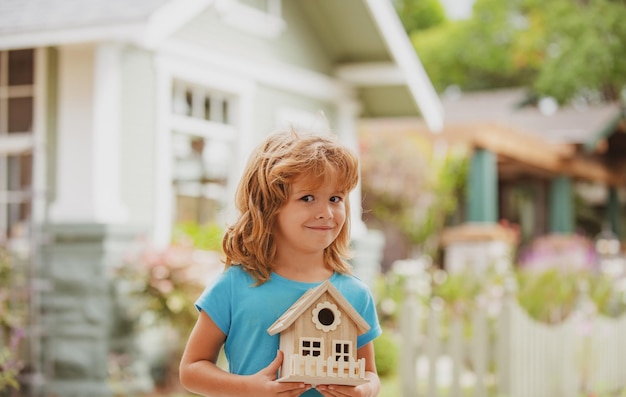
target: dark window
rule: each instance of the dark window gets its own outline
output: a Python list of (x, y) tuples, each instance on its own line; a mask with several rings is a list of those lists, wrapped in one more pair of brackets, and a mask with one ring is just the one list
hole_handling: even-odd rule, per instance
[(322, 355), (322, 341), (317, 338), (311, 338), (309, 339), (305, 339), (301, 340), (301, 344), (300, 351), (302, 356), (309, 356), (317, 357)]
[(27, 50), (16, 50), (8, 52), (8, 86), (31, 85), (34, 83), (33, 63), (34, 65), (34, 52), (31, 48)]
[(8, 101), (8, 133), (18, 133), (31, 132), (33, 121), (33, 97), (19, 97), (17, 98), (10, 98)]
[(349, 343), (341, 342), (335, 342), (335, 360), (338, 361), (342, 361), (340, 360), (347, 362), (349, 361), (350, 353), (350, 345)]

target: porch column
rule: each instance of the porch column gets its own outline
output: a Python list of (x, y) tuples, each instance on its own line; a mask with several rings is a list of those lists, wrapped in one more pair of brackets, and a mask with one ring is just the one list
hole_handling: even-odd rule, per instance
[(550, 232), (554, 233), (569, 234), (574, 232), (574, 223), (573, 200), (571, 179), (566, 176), (559, 176), (551, 182), (550, 191), (549, 206)]
[(498, 182), (496, 156), (494, 153), (484, 149), (476, 149), (471, 159), (469, 177), (467, 183), (467, 206), (468, 221), (473, 222), (496, 223), (498, 218)]
[(484, 149), (475, 149), (471, 160), (467, 186), (467, 222), (462, 225), (445, 229), (441, 237), (441, 243), (445, 248), (444, 268), (451, 273), (470, 271), (483, 274), (493, 267), (496, 271), (504, 272), (511, 268), (511, 258), (512, 248), (518, 243), (518, 237), (515, 231), (497, 223), (499, 215), (498, 202), (498, 182), (496, 154)]
[[(352, 245), (355, 255), (350, 261), (354, 269), (355, 274), (374, 290), (377, 277), (380, 273), (385, 239), (384, 234), (377, 230), (369, 230), (362, 219), (362, 191), (361, 180), (350, 194), (351, 228)], [(337, 118), (337, 133), (342, 141), (346, 145), (356, 153), (359, 153), (356, 121), (361, 111), (361, 106), (357, 101), (350, 98), (341, 99), (337, 106), (338, 113)]]
[(623, 219), (617, 189), (614, 187), (610, 187), (607, 202), (606, 219), (611, 228), (611, 230), (620, 240), (624, 237), (623, 224)]
[(114, 44), (101, 44), (96, 46), (78, 45), (59, 48), (58, 67), (58, 109), (56, 165), (56, 183), (53, 202), (50, 208), (50, 220), (55, 223), (89, 223), (120, 224), (128, 219), (127, 210), (121, 200), (120, 138), (121, 96), (121, 48)]
[(42, 305), (46, 314), (46, 337), (43, 344), (47, 365), (51, 370), (51, 376), (46, 381), (46, 386), (52, 395), (67, 397), (107, 397), (113, 394), (108, 383), (107, 367), (110, 336), (115, 319), (112, 305), (110, 267), (120, 263), (122, 246), (138, 234), (129, 231), (127, 210), (121, 199), (121, 131), (122, 95), (120, 69), (122, 65), (122, 48), (113, 42), (94, 45), (72, 45), (59, 48), (55, 72), (58, 115), (54, 129), (56, 144), (52, 153), (55, 169), (49, 213), (45, 230), (46, 241), (42, 251), (42, 268), (53, 287), (42, 296)]

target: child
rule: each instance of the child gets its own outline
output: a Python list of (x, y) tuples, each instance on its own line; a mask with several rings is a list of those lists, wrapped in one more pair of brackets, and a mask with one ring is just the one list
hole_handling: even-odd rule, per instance
[[(349, 207), (348, 194), (358, 183), (358, 159), (331, 135), (313, 135), (290, 131), (271, 135), (253, 152), (236, 192), (236, 205), (240, 213), (236, 222), (226, 231), (223, 241), (226, 271), (203, 292), (195, 304), (200, 314), (187, 342), (180, 366), (180, 379), (183, 386), (190, 391), (205, 396), (361, 396), (376, 397), (380, 388), (375, 363), (373, 340), (381, 333), (372, 296), (365, 284), (350, 274), (350, 266), (345, 262), (349, 249)], [(319, 385), (315, 388), (303, 383), (275, 382), (284, 355), (279, 350), (279, 335), (268, 335), (267, 330), (303, 293), (329, 279), (372, 328), (357, 339), (357, 357), (366, 359), (366, 376), (370, 381), (359, 386)], [(229, 363), (229, 373), (215, 365), (222, 345)]]

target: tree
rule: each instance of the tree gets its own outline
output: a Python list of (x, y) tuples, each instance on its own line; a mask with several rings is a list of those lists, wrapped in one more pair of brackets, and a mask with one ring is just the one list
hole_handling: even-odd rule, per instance
[(626, 60), (623, 54), (626, 47), (626, 5), (623, 1), (607, 0), (574, 1), (568, 0), (555, 0), (548, 2), (541, 2), (534, 0), (528, 0), (529, 4), (541, 10), (544, 18), (542, 25), (545, 39), (543, 49), (544, 61), (538, 71), (533, 87), (537, 92), (555, 97), (562, 102), (574, 98), (580, 98), (588, 101), (609, 100), (618, 100), (626, 82)]
[(465, 90), (473, 90), (515, 86), (527, 86), (540, 96), (552, 96), (562, 103), (574, 100), (583, 100), (589, 102), (605, 100), (610, 101), (619, 99), (623, 88), (626, 84), (626, 58), (622, 55), (626, 44), (626, 7), (623, 1), (611, 0), (513, 0), (509, 1), (493, 0), (476, 0), (472, 18), (464, 21), (449, 21), (426, 29), (410, 31), (412, 41), (435, 87), (440, 91), (451, 85), (456, 85)]
[(407, 32), (427, 29), (438, 25), (444, 22), (446, 18), (444, 10), (438, 0), (393, 0), (394, 6)]

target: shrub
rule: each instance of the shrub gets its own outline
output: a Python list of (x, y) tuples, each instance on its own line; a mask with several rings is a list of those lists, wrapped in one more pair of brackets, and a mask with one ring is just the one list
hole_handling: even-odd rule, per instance
[(27, 314), (27, 312), (22, 302), (16, 301), (13, 289), (17, 286), (21, 286), (24, 281), (21, 276), (23, 276), (19, 271), (19, 267), (14, 259), (6, 249), (0, 246), (0, 285), (5, 286), (11, 286), (11, 288), (4, 288), (0, 289), (0, 394), (4, 395), (3, 393), (11, 389), (19, 390), (20, 386), (17, 378), (23, 366), (23, 364), (19, 357), (19, 353), (20, 343), (24, 335), (23, 329)]
[(398, 343), (391, 331), (385, 330), (387, 331), (374, 340), (375, 358), (377, 370), (380, 377), (385, 377), (393, 375), (397, 372), (397, 368), (399, 356), (399, 348)]

